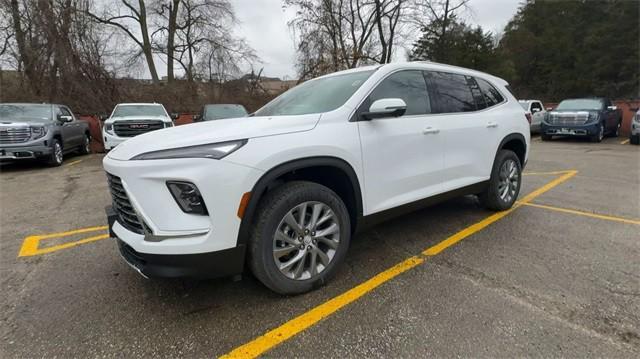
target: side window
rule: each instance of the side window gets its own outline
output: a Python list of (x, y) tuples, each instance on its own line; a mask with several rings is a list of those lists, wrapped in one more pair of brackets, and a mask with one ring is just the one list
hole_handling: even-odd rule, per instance
[(63, 107), (59, 107), (59, 110), (62, 115), (67, 116), (71, 116), (73, 117), (71, 113), (68, 109)]
[(383, 80), (373, 91), (369, 97), (368, 106), (376, 100), (384, 98), (400, 98), (404, 100), (407, 106), (406, 115), (426, 114), (431, 112), (431, 107), (427, 90), (426, 83), (421, 71), (415, 70), (407, 70), (394, 73)]
[(437, 72), (427, 72), (430, 83), (434, 85), (438, 104), (437, 109), (437, 113), (446, 113), (463, 112), (476, 111), (476, 106), (475, 101), (465, 76), (456, 74)]
[(475, 101), (477, 110), (481, 110), (486, 108), (487, 106), (483, 95), (478, 84), (474, 78), (469, 76), (466, 76), (467, 82), (471, 91), (473, 97)]
[(488, 107), (496, 105), (504, 101), (504, 98), (497, 89), (485, 80), (481, 79), (476, 79), (479, 85), (484, 97)]

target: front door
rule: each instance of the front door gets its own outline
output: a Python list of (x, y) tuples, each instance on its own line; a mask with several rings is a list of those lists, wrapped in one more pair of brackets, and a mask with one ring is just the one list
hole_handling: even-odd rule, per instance
[(367, 214), (370, 214), (428, 197), (439, 192), (441, 188), (441, 173), (443, 166), (442, 140), (439, 131), (439, 118), (427, 116), (432, 111), (425, 80), (421, 71), (413, 70), (404, 70), (391, 74), (376, 87), (360, 107), (356, 113), (366, 112), (371, 104), (376, 100), (386, 98), (402, 98), (408, 106), (404, 116), (383, 118), (357, 122), (360, 136), (364, 171)]

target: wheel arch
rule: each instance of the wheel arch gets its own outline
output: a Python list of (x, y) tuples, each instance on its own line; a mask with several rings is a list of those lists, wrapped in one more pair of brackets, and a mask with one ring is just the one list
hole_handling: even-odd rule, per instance
[(526, 160), (527, 146), (525, 138), (521, 133), (511, 133), (503, 138), (496, 152), (496, 156), (501, 149), (507, 149), (513, 151), (518, 157), (521, 163), (522, 168), (524, 168), (526, 164)]
[[(352, 225), (352, 232), (355, 228), (363, 213), (363, 205), (361, 187), (355, 171), (349, 163), (340, 158), (327, 156), (319, 156), (315, 157), (308, 157), (285, 162), (274, 167), (261, 176), (252, 189), (250, 198), (242, 217), (236, 245), (247, 245), (251, 225), (255, 217), (258, 205), (260, 201), (268, 191), (291, 179), (297, 179), (308, 180), (325, 185), (333, 190), (341, 197), (348, 209)], [(327, 183), (327, 179), (334, 179), (336, 174), (342, 176), (336, 184)], [(309, 178), (316, 175), (320, 175), (314, 180)], [(349, 186), (349, 188), (343, 188), (339, 186)]]

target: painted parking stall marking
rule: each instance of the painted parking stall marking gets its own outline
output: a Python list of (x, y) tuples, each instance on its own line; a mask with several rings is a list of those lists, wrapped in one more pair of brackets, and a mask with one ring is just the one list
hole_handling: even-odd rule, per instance
[(420, 254), (409, 258), (374, 276), (370, 279), (323, 303), (275, 328), (222, 356), (220, 358), (254, 358), (261, 355), (333, 314), (385, 283), (405, 272), (422, 264), (428, 257), (436, 255), (453, 245), (503, 218), (516, 209), (531, 201), (537, 197), (568, 180), (577, 174), (576, 170), (558, 171), (560, 176), (530, 193), (508, 210), (496, 213), (456, 233), (435, 245), (426, 249)]
[[(95, 227), (91, 227), (56, 233), (29, 236), (25, 238), (21, 247), (18, 257), (25, 257), (45, 254), (70, 248), (80, 245), (89, 243), (104, 239), (109, 238), (109, 233), (100, 233), (107, 230), (108, 226), (97, 226)], [(41, 241), (49, 239), (56, 239), (74, 236), (80, 234), (84, 234), (86, 233), (92, 233), (91, 236), (77, 240), (47, 247), (40, 247)]]

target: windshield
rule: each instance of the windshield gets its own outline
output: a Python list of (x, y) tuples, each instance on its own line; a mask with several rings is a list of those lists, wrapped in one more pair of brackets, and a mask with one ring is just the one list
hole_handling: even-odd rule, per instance
[(519, 103), (524, 110), (528, 110), (529, 104), (528, 102), (519, 102)]
[(564, 100), (557, 106), (556, 110), (601, 110), (603, 106), (602, 101), (597, 99), (573, 99), (569, 100)]
[(166, 116), (166, 113), (162, 105), (117, 105), (111, 117), (137, 116)]
[(247, 114), (247, 112), (243, 106), (239, 105), (231, 105), (226, 104), (222, 105), (205, 105), (204, 121), (230, 118), (241, 117), (245, 117)]
[(343, 105), (374, 71), (370, 70), (320, 78), (308, 81), (287, 91), (257, 111), (254, 116), (302, 115), (304, 114), (321, 113), (331, 111)]
[(0, 104), (0, 120), (12, 120), (19, 119), (23, 121), (36, 121), (51, 120), (51, 105), (31, 104)]

